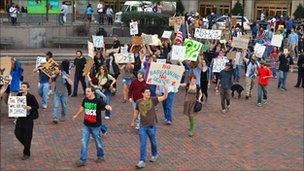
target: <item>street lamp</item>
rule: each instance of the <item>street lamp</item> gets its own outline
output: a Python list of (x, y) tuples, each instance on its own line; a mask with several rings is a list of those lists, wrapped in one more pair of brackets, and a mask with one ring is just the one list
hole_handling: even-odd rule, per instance
[(244, 12), (245, 4), (245, 0), (243, 0), (242, 3), (242, 15), (241, 26), (244, 30)]

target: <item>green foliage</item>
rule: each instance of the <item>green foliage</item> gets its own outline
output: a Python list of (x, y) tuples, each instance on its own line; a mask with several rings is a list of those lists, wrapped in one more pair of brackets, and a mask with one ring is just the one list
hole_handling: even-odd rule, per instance
[(234, 6), (232, 10), (231, 9), (231, 14), (234, 15), (241, 15), (243, 11), (243, 9), (242, 4), (238, 1), (237, 1)]
[(304, 8), (302, 4), (300, 3), (297, 7), (297, 8), (293, 14), (293, 16), (296, 18), (294, 19), (304, 18)]

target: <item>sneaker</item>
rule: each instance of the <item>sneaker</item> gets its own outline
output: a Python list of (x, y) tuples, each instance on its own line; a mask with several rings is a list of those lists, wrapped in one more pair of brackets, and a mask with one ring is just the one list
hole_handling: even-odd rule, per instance
[(55, 124), (58, 124), (58, 121), (57, 120), (53, 120), (54, 125)]
[(189, 137), (193, 137), (193, 131), (190, 130), (188, 134)]
[(111, 118), (109, 116), (105, 116), (105, 119), (108, 120)]
[(286, 89), (282, 88), (279, 89), (282, 91), (286, 91)]
[(60, 120), (60, 122), (64, 122), (65, 121), (65, 117), (61, 117)]
[(30, 158), (31, 157), (27, 155), (23, 155), (22, 160), (26, 160)]
[(224, 109), (222, 111), (223, 114), (227, 113), (227, 111), (228, 110)]
[(165, 124), (167, 125), (171, 125), (173, 123), (170, 121), (166, 121)]
[(96, 163), (100, 163), (105, 161), (104, 157), (98, 157), (95, 161)]
[(262, 100), (262, 104), (267, 104), (267, 100)]
[(262, 104), (260, 103), (257, 104), (258, 107), (262, 107)]
[(293, 87), (300, 88), (298, 87), (300, 86), (296, 85)]
[(139, 161), (137, 165), (136, 163), (136, 167), (140, 169), (145, 167), (145, 162), (143, 161)]
[(158, 155), (154, 156), (153, 156), (150, 158), (150, 162), (156, 162), (158, 158)]
[(227, 111), (230, 110), (230, 106), (229, 104), (226, 108)]
[(77, 161), (75, 162), (77, 163), (75, 163), (77, 167), (85, 166), (86, 164), (86, 162), (79, 160)]
[(48, 95), (52, 95), (53, 93), (53, 91), (51, 90), (49, 90)]

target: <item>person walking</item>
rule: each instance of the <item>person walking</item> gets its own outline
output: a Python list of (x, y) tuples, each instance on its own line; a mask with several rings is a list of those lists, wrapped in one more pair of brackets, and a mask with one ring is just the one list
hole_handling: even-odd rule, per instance
[[(162, 102), (164, 114), (164, 120), (166, 125), (171, 125), (173, 120), (173, 106), (175, 94), (178, 92), (178, 87), (174, 86), (169, 86), (168, 89), (168, 95), (166, 99)], [(164, 89), (162, 86), (160, 89), (161, 94), (162, 93), (164, 93)]]
[(113, 23), (113, 17), (114, 13), (112, 8), (110, 7), (112, 6), (109, 6), (106, 11), (107, 21), (108, 19), (108, 25), (112, 25)]
[(97, 5), (97, 11), (99, 18), (98, 20), (100, 25), (101, 23), (103, 26), (104, 22), (104, 5), (102, 1), (103, 0), (100, 0), (98, 4)]
[(283, 53), (280, 54), (279, 59), (279, 71), (278, 88), (279, 88), (283, 91), (287, 91), (286, 85), (286, 81), (287, 77), (290, 67), (293, 63), (293, 59), (292, 58), (289, 54), (287, 49), (285, 49)]
[(65, 1), (63, 2), (62, 3), (62, 4), (59, 16), (59, 24), (62, 25), (67, 22), (67, 16), (68, 10), (68, 6), (67, 6)]
[(119, 66), (120, 70), (124, 71), (123, 72), (123, 76), (122, 80), (123, 84), (123, 96), (122, 103), (126, 103), (128, 99), (128, 96), (129, 88), (132, 82), (134, 76), (133, 75), (133, 71), (134, 65), (130, 63), (126, 63), (128, 64), (121, 65)]
[(83, 56), (83, 54), (81, 50), (77, 50), (76, 53), (77, 56), (76, 57), (74, 60), (75, 72), (74, 77), (73, 92), (71, 96), (72, 97), (76, 97), (77, 95), (78, 89), (78, 85), (79, 81), (81, 82), (84, 94), (85, 94), (86, 84), (85, 80), (85, 76), (83, 72), (84, 66), (85, 68), (86, 60)]
[(88, 4), (85, 10), (86, 20), (87, 21), (89, 21), (89, 24), (92, 20), (92, 16), (94, 12), (94, 11), (91, 4)]
[(298, 69), (297, 82), (295, 86), (293, 86), (297, 88), (300, 87), (300, 85), (302, 85), (301, 87), (304, 88), (304, 54), (303, 52), (300, 56), (299, 54), (299, 58), (297, 63)]
[(107, 105), (101, 98), (96, 98), (94, 93), (95, 89), (92, 87), (88, 87), (85, 91), (86, 96), (83, 100), (81, 106), (77, 112), (73, 117), (73, 120), (77, 118), (79, 114), (83, 113), (84, 111), (84, 117), (82, 133), (82, 145), (80, 155), (80, 159), (76, 161), (76, 166), (78, 167), (85, 166), (87, 161), (88, 155), (90, 136), (92, 135), (93, 138), (95, 142), (97, 153), (97, 158), (96, 162), (99, 163), (104, 161), (104, 148), (103, 141), (100, 135), (100, 131), (102, 126), (102, 120), (101, 111), (106, 109), (110, 111), (112, 110), (111, 106)]
[(17, 23), (17, 16), (19, 12), (18, 8), (16, 8), (16, 4), (12, 3), (11, 7), (9, 8), (9, 12), (11, 19), (11, 23), (12, 25), (16, 25)]
[(252, 94), (252, 90), (254, 86), (256, 80), (255, 80), (257, 76), (257, 71), (259, 64), (256, 60), (256, 56), (254, 54), (251, 58), (251, 59), (244, 58), (244, 60), (247, 64), (247, 67), (245, 77), (246, 75), (245, 82), (246, 80), (245, 91), (246, 93), (245, 98), (247, 101)]
[(51, 82), (54, 82), (55, 84), (54, 93), (54, 97), (53, 116), (53, 122), (54, 124), (58, 124), (59, 114), (59, 107), (60, 103), (62, 107), (61, 113), (61, 116), (60, 121), (64, 122), (67, 114), (67, 106), (68, 92), (66, 84), (69, 83), (67, 84), (73, 85), (73, 83), (69, 75), (68, 75), (63, 71), (62, 70), (61, 66), (56, 66), (54, 71), (54, 75), (51, 78)]
[(31, 154), (30, 150), (33, 132), (34, 121), (32, 120), (36, 119), (34, 114), (35, 112), (37, 117), (38, 115), (38, 111), (39, 105), (35, 97), (35, 96), (28, 92), (30, 87), (29, 83), (25, 82), (21, 82), (21, 89), (20, 93), (17, 94), (17, 96), (25, 96), (26, 98), (26, 106), (24, 106), (27, 112), (26, 117), (18, 117), (16, 123), (14, 132), (16, 137), (19, 141), (24, 147), (22, 160), (26, 160), (30, 158)]
[(151, 142), (151, 146), (152, 156), (150, 160), (152, 162), (156, 162), (158, 158), (157, 136), (157, 132), (156, 123), (157, 121), (155, 108), (158, 103), (163, 101), (167, 98), (168, 92), (166, 87), (164, 87), (164, 93), (162, 96), (156, 97), (151, 97), (150, 89), (147, 87), (143, 89), (142, 90), (142, 94), (143, 98), (138, 100), (136, 103), (136, 107), (135, 111), (131, 125), (131, 127), (134, 127), (136, 118), (140, 115), (139, 142), (140, 140), (140, 160), (136, 166), (138, 168), (144, 168), (147, 154), (146, 149), (146, 141), (148, 136), (150, 141)]
[(272, 74), (270, 68), (267, 67), (265, 61), (261, 61), (258, 70), (258, 89), (257, 102), (257, 106), (260, 107), (262, 106), (262, 103), (265, 104), (267, 103), (267, 98), (268, 100), (267, 93), (267, 86), (269, 82), (269, 78), (273, 77), (272, 76)]
[(233, 69), (233, 68), (231, 63), (226, 63), (225, 65), (225, 69), (220, 72), (220, 91), (221, 103), (222, 113), (226, 113), (230, 108), (230, 94), (231, 87), (233, 83), (232, 84)]
[[(207, 59), (206, 59), (204, 54), (202, 52), (199, 56), (199, 62), (198, 67), (199, 67), (201, 71), (200, 78), (200, 85), (202, 94), (203, 94), (201, 98), (201, 101), (204, 101), (204, 103), (206, 103), (208, 98), (208, 82), (209, 84), (208, 75), (208, 64), (209, 66)], [(205, 101), (203, 99), (204, 95), (205, 97)]]
[[(39, 76), (38, 87), (38, 93), (41, 98), (41, 102), (40, 103), (42, 107), (42, 109), (47, 109), (48, 105), (49, 95), (50, 87), (49, 78), (50, 80), (49, 76), (42, 71), (44, 62), (42, 62), (40, 66), (39, 66), (33, 70), (34, 73), (38, 72)], [(47, 62), (46, 60), (45, 62)]]

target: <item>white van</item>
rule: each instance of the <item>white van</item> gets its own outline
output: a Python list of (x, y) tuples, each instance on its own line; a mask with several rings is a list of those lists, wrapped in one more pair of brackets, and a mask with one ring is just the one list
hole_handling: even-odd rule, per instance
[[(119, 23), (121, 23), (121, 17), (124, 12), (133, 11), (140, 11), (149, 12), (153, 12), (153, 8), (154, 4), (150, 1), (126, 1), (122, 7), (120, 11), (115, 14), (115, 18), (114, 22)], [(162, 8), (162, 13), (165, 13), (173, 16), (175, 14), (176, 8), (176, 2), (171, 2), (163, 1), (161, 2)]]

